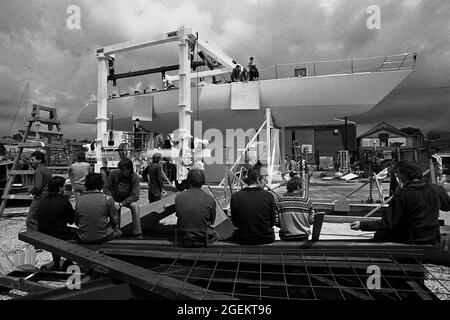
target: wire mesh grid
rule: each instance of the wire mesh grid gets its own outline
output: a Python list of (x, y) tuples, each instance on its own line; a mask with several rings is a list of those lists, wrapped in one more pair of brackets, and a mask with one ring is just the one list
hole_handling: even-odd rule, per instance
[[(421, 300), (450, 299), (450, 279), (432, 273), (422, 265), (422, 254), (409, 250), (373, 250), (351, 249), (330, 250), (320, 249), (251, 250), (231, 248), (223, 249), (165, 249), (166, 256), (151, 259), (158, 262), (158, 271), (161, 276), (178, 279), (181, 284), (174, 288), (178, 294), (184, 292), (187, 284), (196, 285), (205, 300), (210, 292), (222, 294), (231, 298), (263, 300), (268, 299), (301, 300)], [(370, 266), (379, 268), (379, 280), (375, 280), (378, 275), (369, 271)], [(425, 280), (434, 282), (435, 286), (431, 290), (425, 286)]]

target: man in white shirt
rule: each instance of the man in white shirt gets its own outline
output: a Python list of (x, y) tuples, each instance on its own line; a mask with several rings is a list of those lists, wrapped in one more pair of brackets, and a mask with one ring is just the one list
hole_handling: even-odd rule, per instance
[(77, 161), (70, 166), (69, 172), (69, 176), (75, 196), (76, 200), (78, 200), (78, 198), (82, 193), (86, 191), (85, 185), (86, 177), (90, 172), (91, 174), (91, 169), (90, 164), (86, 162), (84, 153), (80, 152), (77, 156)]

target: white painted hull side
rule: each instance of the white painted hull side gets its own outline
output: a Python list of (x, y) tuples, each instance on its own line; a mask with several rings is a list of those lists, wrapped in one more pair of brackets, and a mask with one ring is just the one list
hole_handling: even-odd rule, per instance
[[(373, 108), (407, 77), (411, 74), (414, 70), (400, 70), (380, 72), (330, 75), (313, 77), (265, 80), (259, 81), (259, 110), (231, 110), (231, 104), (233, 97), (232, 86), (241, 85), (241, 93), (245, 90), (245, 86), (254, 86), (254, 83), (242, 84), (232, 84), (206, 85), (192, 88), (192, 107), (194, 120), (203, 120), (203, 129), (214, 128), (221, 130), (229, 128), (240, 128), (245, 129), (258, 127), (264, 120), (265, 109), (270, 107), (276, 126), (281, 127), (292, 127), (329, 121), (337, 117), (349, 116), (366, 112)], [(139, 99), (140, 108), (146, 104), (153, 120), (147, 122), (143, 121), (143, 126), (154, 132), (170, 132), (176, 129), (178, 125), (178, 90), (155, 92), (143, 95), (131, 96), (108, 100), (108, 114), (114, 113), (114, 130), (130, 130), (132, 126), (132, 118), (136, 113), (135, 109), (136, 99)], [(97, 115), (97, 105), (95, 101), (87, 106), (82, 110), (78, 120), (79, 123), (95, 124)]]

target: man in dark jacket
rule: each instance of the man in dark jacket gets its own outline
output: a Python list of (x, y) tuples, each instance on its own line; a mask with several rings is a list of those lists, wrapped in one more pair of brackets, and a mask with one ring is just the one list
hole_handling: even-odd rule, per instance
[(240, 80), (241, 72), (241, 67), (240, 65), (236, 65), (236, 66), (233, 70), (231, 74), (231, 81), (234, 82), (238, 82)]
[(119, 170), (112, 171), (106, 182), (104, 189), (104, 193), (110, 196), (114, 199), (116, 208), (119, 212), (119, 218), (120, 216), (120, 209), (124, 207), (130, 208), (133, 222), (133, 235), (135, 238), (142, 239), (142, 235), (140, 219), (140, 210), (139, 206), (136, 202), (139, 200), (140, 194), (140, 180), (138, 175), (133, 170), (133, 162), (129, 159), (124, 159), (119, 162)]
[(237, 229), (233, 237), (238, 242), (242, 244), (255, 245), (272, 243), (275, 239), (273, 227), (275, 224), (276, 210), (275, 199), (271, 193), (263, 190), (265, 180), (258, 169), (251, 168), (248, 173), (246, 180), (248, 186), (241, 191), (234, 194), (231, 198), (231, 216), (233, 224)]
[(210, 243), (218, 240), (218, 235), (211, 227), (215, 220), (216, 214), (216, 203), (214, 198), (206, 193), (201, 189), (205, 182), (205, 177), (203, 171), (196, 169), (192, 169), (189, 173), (187, 179), (191, 187), (187, 190), (177, 195), (175, 199), (175, 203), (177, 220), (177, 226), (179, 237), (179, 244), (183, 247), (203, 247)]
[(80, 195), (79, 199), (76, 204), (75, 222), (79, 228), (77, 232), (77, 240), (82, 243), (100, 243), (112, 240), (121, 236), (119, 214), (114, 201), (111, 197), (104, 194), (101, 191), (103, 187), (103, 180), (100, 174), (91, 173), (86, 178), (86, 191)]
[(148, 187), (149, 185), (148, 194), (149, 202), (152, 203), (161, 200), (162, 194), (164, 191), (163, 189), (162, 170), (160, 163), (161, 159), (161, 154), (157, 153), (152, 156), (152, 163), (144, 171), (147, 175)]
[[(55, 176), (48, 183), (49, 194), (45, 198), (41, 199), (36, 212), (37, 224), (37, 230), (43, 233), (62, 240), (71, 240), (75, 239), (75, 234), (74, 230), (66, 225), (74, 223), (74, 210), (70, 202), (63, 194), (65, 183), (65, 179), (59, 176)], [(52, 254), (53, 260), (53, 270), (58, 271), (60, 270), (60, 256)]]
[(387, 211), (381, 221), (374, 221), (356, 222), (352, 223), (350, 227), (354, 230), (371, 231), (376, 231), (374, 240), (395, 242), (411, 244), (430, 245), (434, 245), (440, 242), (439, 210), (450, 211), (450, 197), (444, 188), (433, 184), (429, 184), (424, 181), (420, 168), (415, 161), (405, 160), (398, 163), (398, 175), (404, 186), (395, 193)]
[(34, 180), (34, 185), (29, 188), (29, 193), (33, 195), (33, 200), (30, 206), (29, 211), (27, 218), (26, 223), (27, 230), (37, 230), (37, 225), (36, 212), (39, 206), (40, 201), (48, 195), (48, 186), (49, 182), (52, 177), (51, 171), (47, 168), (45, 164), (46, 160), (44, 154), (38, 151), (32, 153), (30, 158), (31, 166), (35, 169)]

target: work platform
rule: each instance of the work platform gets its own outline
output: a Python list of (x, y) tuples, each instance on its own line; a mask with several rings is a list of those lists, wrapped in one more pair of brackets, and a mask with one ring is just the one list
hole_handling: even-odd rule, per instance
[[(20, 234), (19, 239), (40, 248), (62, 255), (88, 268), (102, 269), (102, 277), (83, 283), (80, 290), (57, 289), (44, 291), (27, 295), (22, 299), (158, 299), (231, 300), (235, 299), (256, 300), (276, 299), (285, 300), (437, 300), (436, 295), (425, 286), (424, 281), (430, 279), (440, 284), (441, 279), (434, 278), (424, 267), (423, 263), (434, 249), (427, 246), (414, 246), (386, 243), (372, 243), (365, 241), (351, 241), (285, 242), (277, 241), (273, 244), (261, 246), (245, 246), (224, 242), (217, 242), (206, 248), (190, 249), (176, 247), (174, 242), (166, 240), (115, 240), (99, 245), (79, 245), (60, 240), (32, 231)], [(380, 279), (375, 281), (370, 277), (377, 269)]]

